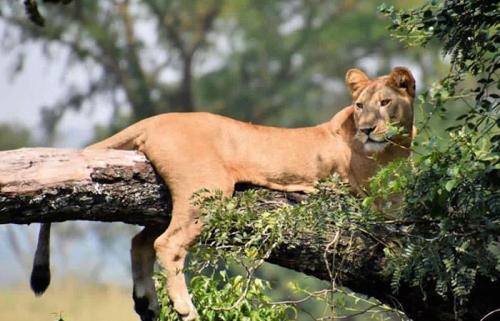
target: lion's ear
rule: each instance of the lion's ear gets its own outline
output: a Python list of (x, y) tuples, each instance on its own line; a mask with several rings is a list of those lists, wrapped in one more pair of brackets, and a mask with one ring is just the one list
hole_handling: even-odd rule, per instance
[(388, 78), (388, 84), (394, 87), (404, 89), (411, 97), (415, 97), (415, 80), (410, 70), (404, 67), (395, 67), (392, 71)]
[(352, 95), (354, 96), (357, 91), (369, 80), (368, 76), (362, 71), (358, 69), (351, 69), (347, 71), (345, 79), (347, 86), (349, 89)]

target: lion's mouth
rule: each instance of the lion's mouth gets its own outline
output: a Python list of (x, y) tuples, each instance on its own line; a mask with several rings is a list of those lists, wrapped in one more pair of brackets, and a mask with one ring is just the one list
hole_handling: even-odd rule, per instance
[(376, 140), (369, 137), (368, 137), (364, 145), (364, 150), (369, 153), (379, 153), (385, 150), (385, 149), (387, 145), (387, 141), (385, 140)]
[(376, 140), (369, 137), (368, 136), (366, 143), (382, 144), (386, 144), (388, 142), (385, 140)]

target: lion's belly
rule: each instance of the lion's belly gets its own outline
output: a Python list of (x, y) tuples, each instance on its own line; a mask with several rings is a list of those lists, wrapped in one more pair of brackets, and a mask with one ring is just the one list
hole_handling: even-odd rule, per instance
[(301, 167), (301, 168), (292, 166), (285, 161), (284, 161), (273, 164), (275, 166), (265, 166), (265, 164), (242, 164), (239, 166), (233, 167), (233, 175), (238, 183), (247, 183), (276, 190), (292, 192), (302, 191), (309, 192), (313, 190), (318, 180), (328, 175), (328, 173), (324, 173), (323, 175), (319, 175), (317, 166)]

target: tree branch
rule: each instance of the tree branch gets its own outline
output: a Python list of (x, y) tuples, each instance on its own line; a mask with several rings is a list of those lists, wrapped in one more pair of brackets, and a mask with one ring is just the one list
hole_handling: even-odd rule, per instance
[[(32, 148), (0, 152), (0, 224), (27, 224), (37, 222), (55, 222), (69, 220), (116, 221), (143, 225), (158, 222), (168, 222), (171, 203), (167, 188), (142, 153), (131, 151), (103, 150), (75, 150), (40, 148)], [(421, 289), (403, 285), (397, 294), (391, 291), (390, 277), (382, 274), (384, 262), (384, 240), (397, 237), (398, 226), (383, 223), (376, 231), (376, 235), (360, 231), (355, 233), (343, 231), (331, 223), (325, 227), (328, 232), (323, 236), (305, 233), (298, 235), (290, 235), (288, 240), (279, 248), (274, 251), (268, 261), (327, 280), (334, 274), (336, 282), (357, 292), (372, 296), (389, 305), (400, 308), (414, 320), (454, 320), (452, 300), (444, 300), (432, 292), (432, 284), (427, 290), (427, 300), (423, 302)], [(478, 320), (489, 312), (498, 308), (497, 292), (500, 287), (500, 282), (478, 278), (476, 288), (472, 291), (465, 320)], [(278, 192), (269, 194), (272, 202), (292, 202), (290, 194)], [(330, 245), (334, 239), (337, 245), (332, 249)]]
[(134, 152), (106, 150), (100, 151), (73, 150), (42, 148), (34, 148), (0, 152), (0, 224), (8, 223), (27, 224), (37, 222), (50, 222), (70, 220), (119, 221), (136, 224), (146, 224), (158, 221), (165, 222), (169, 220), (170, 197), (165, 187), (142, 153)]

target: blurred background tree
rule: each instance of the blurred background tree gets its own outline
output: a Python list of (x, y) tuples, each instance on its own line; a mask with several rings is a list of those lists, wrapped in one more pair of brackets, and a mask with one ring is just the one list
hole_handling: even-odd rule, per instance
[[(385, 23), (377, 12), (378, 3), (346, 0), (330, 1), (319, 0), (305, 1), (260, 1), (240, 0), (180, 1), (130, 0), (105, 2), (94, 0), (73, 2), (67, 6), (44, 6), (47, 23), (42, 29), (24, 17), (22, 4), (8, 1), (0, 7), (6, 27), (2, 49), (6, 52), (15, 52), (18, 57), (16, 72), (22, 72), (23, 61), (33, 41), (43, 47), (50, 62), (65, 63), (67, 73), (75, 66), (83, 64), (87, 72), (85, 84), (64, 84), (65, 90), (56, 104), (42, 108), (43, 124), (51, 138), (58, 122), (68, 110), (94, 109), (97, 114), (104, 109), (112, 109), (111, 128), (115, 130), (129, 123), (161, 112), (207, 110), (254, 122), (292, 126), (309, 124), (324, 120), (349, 102), (342, 82), (345, 71), (352, 66), (365, 67), (372, 76), (385, 72), (394, 64), (406, 64), (416, 69), (421, 84), (435, 75), (436, 52), (414, 50), (402, 52), (403, 46), (389, 38)], [(389, 1), (400, 7), (415, 5), (422, 1)], [(98, 105), (95, 101), (96, 97), (103, 98)]]
[(28, 147), (33, 145), (30, 130), (22, 125), (17, 124), (5, 123), (0, 123), (0, 150), (5, 150), (14, 149), (22, 146), (24, 147)]
[[(37, 144), (50, 145), (58, 143), (58, 127), (68, 114), (75, 114), (72, 120), (76, 122), (89, 122), (89, 115), (107, 115), (105, 123), (95, 127), (93, 140), (106, 136), (135, 121), (158, 113), (176, 111), (210, 111), (248, 121), (280, 126), (296, 126), (311, 125), (326, 120), (351, 101), (343, 82), (346, 69), (359, 66), (372, 76), (386, 74), (395, 65), (409, 66), (417, 77), (418, 89), (425, 88), (446, 69), (436, 48), (431, 45), (426, 48), (408, 48), (390, 38), (387, 28), (388, 23), (377, 10), (378, 1), (327, 0), (225, 0), (116, 0), (110, 1), (80, 0), (64, 6), (45, 4), (39, 8), (46, 19), (43, 29), (27, 19), (21, 1), (0, 2), (0, 45), (3, 55), (11, 57), (11, 74), (20, 76), (26, 72), (26, 61), (35, 49), (43, 51), (44, 59), (37, 62), (61, 70), (62, 80), (58, 88), (54, 88), (53, 103), (40, 105), (40, 117), (44, 135), (37, 136)], [(57, 233), (63, 241), (54, 243), (63, 253), (67, 238), (79, 238), (90, 233), (93, 239), (103, 240), (103, 251), (119, 254), (113, 257), (127, 264), (124, 249), (134, 229), (117, 225), (94, 226), (86, 224), (61, 224)], [(30, 144), (23, 137), (27, 132), (4, 134), (3, 126), (0, 130), (0, 144), (9, 149)], [(285, 281), (279, 277), (282, 273), (268, 267), (262, 272), (277, 285), (282, 285), (286, 293)], [(417, 7), (423, 0), (394, 0), (385, 2), (400, 8)], [(78, 147), (73, 137), (64, 137), (67, 145)], [(94, 262), (91, 275), (103, 265)], [(37, 87), (37, 83), (26, 83), (22, 86)], [(2, 106), (13, 110), (18, 106)]]

